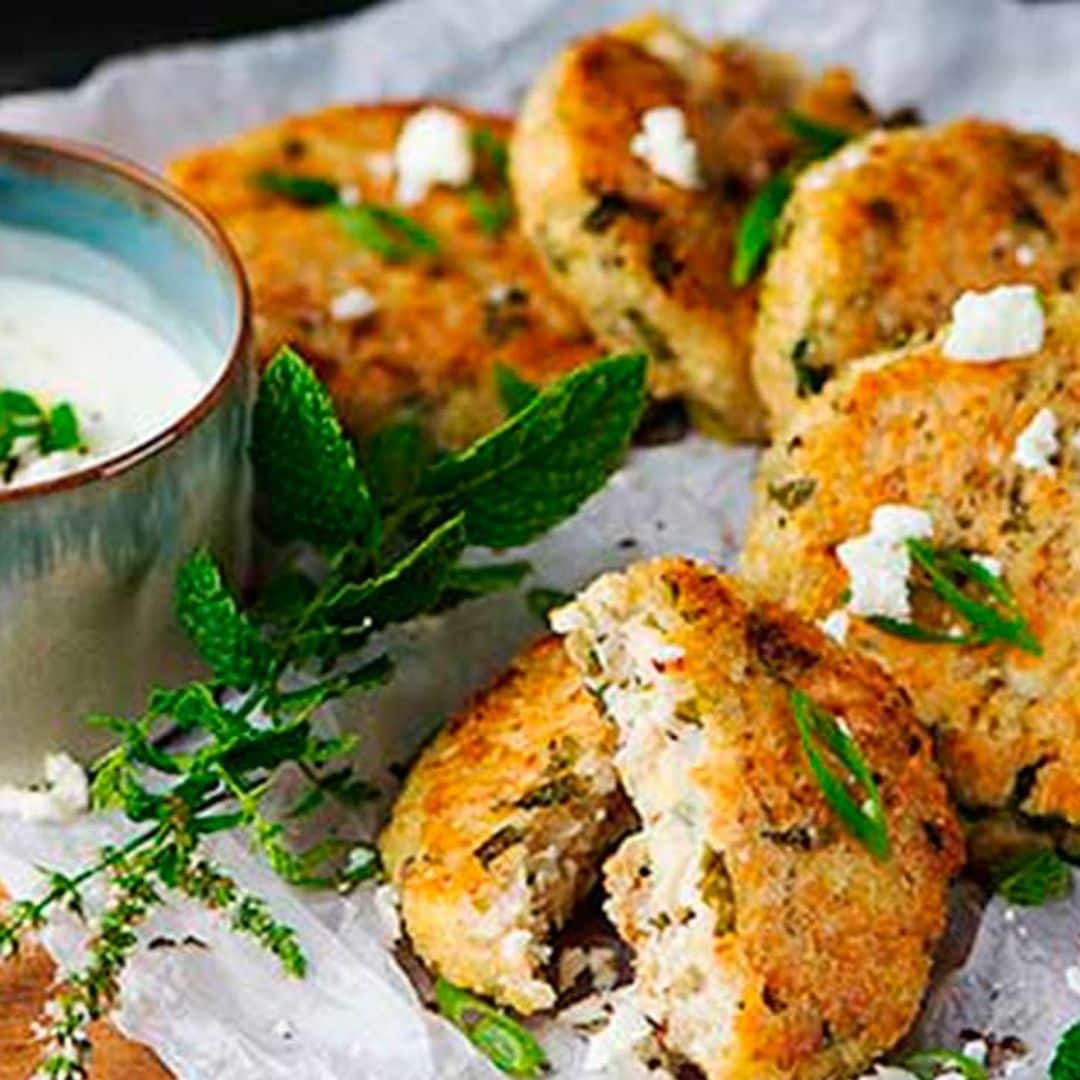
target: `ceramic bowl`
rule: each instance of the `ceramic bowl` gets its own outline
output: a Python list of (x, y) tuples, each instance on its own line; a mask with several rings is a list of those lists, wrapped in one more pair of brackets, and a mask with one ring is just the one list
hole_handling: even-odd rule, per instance
[(151, 174), (82, 146), (0, 134), (0, 225), (46, 234), (62, 243), (76, 242), (90, 249), (73, 258), (35, 258), (0, 248), (0, 273), (26, 274), (82, 290), (144, 321), (178, 347), (198, 374), (205, 390), (192, 408), (150, 439), (108, 460), (33, 486), (0, 490), (0, 782), (31, 782), (40, 775), (44, 754), (63, 748), (86, 761), (110, 738), (84, 721), (89, 714), (140, 713), (149, 689), (191, 677), (199, 668), (172, 615), (174, 575), (185, 556), (200, 545), (211, 549), (235, 579), (245, 572), (249, 539), (250, 479), (246, 453), (253, 381), (248, 294), (240, 266), (223, 235), (207, 217)]

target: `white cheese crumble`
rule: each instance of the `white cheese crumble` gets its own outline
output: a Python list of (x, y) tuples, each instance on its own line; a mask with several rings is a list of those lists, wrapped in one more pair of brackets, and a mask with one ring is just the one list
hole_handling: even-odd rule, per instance
[(472, 179), (474, 164), (469, 128), (461, 117), (445, 108), (432, 106), (423, 108), (410, 116), (403, 126), (394, 150), (394, 162), (397, 179), (396, 200), (404, 205), (412, 205), (422, 200), (432, 186), (439, 183), (461, 188)]
[(878, 507), (873, 513), (870, 532), (842, 543), (837, 548), (837, 557), (848, 573), (851, 593), (847, 608), (852, 614), (863, 616), (883, 616), (906, 621), (910, 616), (910, 602), (908, 592), (908, 578), (911, 568), (911, 559), (905, 543), (908, 539), (927, 539), (933, 535), (933, 520), (927, 512), (908, 506), (887, 504)]
[(1015, 251), (1015, 259), (1018, 265), (1026, 268), (1032, 266), (1035, 261), (1035, 253), (1030, 244), (1020, 244)]
[(850, 613), (845, 609), (841, 608), (832, 612), (818, 623), (821, 630), (828, 636), (840, 644), (845, 644), (850, 627)]
[(1037, 290), (1030, 284), (1000, 286), (985, 292), (965, 292), (952, 306), (952, 320), (944, 342), (943, 353), (949, 359), (974, 362), (990, 362), (1027, 355), (1039, 351), (1043, 344), (1045, 329), (1045, 314)]
[(0, 814), (14, 814), (28, 821), (53, 822), (61, 823), (70, 822), (86, 812), (89, 807), (89, 782), (84, 769), (71, 757), (65, 753), (46, 755), (44, 767), (45, 786), (42, 791), (8, 785), (0, 786)]
[(378, 306), (377, 302), (370, 292), (360, 286), (354, 286), (345, 290), (331, 299), (329, 308), (331, 316), (335, 322), (354, 322), (365, 318), (374, 313)]
[(988, 1046), (985, 1040), (981, 1038), (977, 1038), (969, 1041), (964, 1044), (961, 1050), (962, 1055), (980, 1065), (985, 1065), (988, 1057)]
[(1053, 475), (1054, 467), (1051, 460), (1060, 450), (1060, 443), (1057, 435), (1058, 423), (1056, 416), (1051, 409), (1044, 407), (1033, 418), (1016, 439), (1012, 455), (1013, 464), (1047, 475)]
[(646, 110), (641, 119), (641, 129), (630, 140), (630, 152), (636, 157), (643, 159), (657, 176), (685, 189), (696, 189), (702, 186), (697, 146), (689, 136), (685, 114), (679, 107), (664, 106)]

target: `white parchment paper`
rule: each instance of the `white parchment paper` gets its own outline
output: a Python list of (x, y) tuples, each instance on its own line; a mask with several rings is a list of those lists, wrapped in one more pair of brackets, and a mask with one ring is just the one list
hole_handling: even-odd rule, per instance
[[(644, 10), (645, 0), (397, 0), (368, 13), (307, 29), (214, 46), (198, 45), (109, 62), (76, 90), (0, 99), (0, 127), (56, 134), (98, 143), (155, 168), (175, 152), (293, 112), (339, 101), (442, 95), (487, 108), (510, 110), (535, 71), (567, 38)], [(145, 936), (206, 943), (140, 953), (126, 981), (121, 1028), (152, 1047), (181, 1080), (469, 1080), (496, 1075), (451, 1028), (418, 1007), (414, 993), (384, 948), (388, 933), (369, 892), (348, 897), (300, 895), (282, 885), (233, 839), (219, 839), (217, 854), (298, 929), (312, 962), (309, 979), (286, 983), (266, 956), (194, 909), (181, 905), (157, 917)], [(800, 55), (811, 65), (840, 62), (853, 67), (874, 100), (886, 107), (916, 103), (932, 120), (972, 112), (1050, 131), (1080, 144), (1080, 4), (997, 0), (674, 0), (650, 5), (672, 11), (701, 33), (750, 36)], [(681, 552), (730, 565), (738, 547), (756, 455), (693, 438), (676, 446), (638, 452), (602, 495), (528, 553), (537, 567), (531, 583), (573, 589), (597, 572), (649, 554)], [(1080, 999), (1065, 974), (1079, 962), (1080, 901), (1019, 913), (995, 901), (983, 915), (965, 962), (939, 977), (919, 1031), (926, 1043), (959, 1046), (966, 1028), (1023, 1038), (1032, 1052), (1009, 1073), (1019, 1080), (1042, 1080), (1057, 1033), (1080, 1014)], [(382, 694), (362, 701), (339, 720), (364, 732), (366, 753), (383, 780), (387, 764), (406, 758), (440, 719), (541, 629), (516, 594), (472, 604), (443, 620), (422, 622), (394, 636), (400, 676)], [(15, 894), (35, 889), (37, 864), (70, 866), (121, 828), (115, 821), (96, 819), (67, 830), (0, 820), (0, 880)], [(544, 1032), (560, 1077), (580, 1075), (580, 1045), (565, 1031)], [(47, 939), (62, 964), (78, 960), (79, 928), (61, 925)]]

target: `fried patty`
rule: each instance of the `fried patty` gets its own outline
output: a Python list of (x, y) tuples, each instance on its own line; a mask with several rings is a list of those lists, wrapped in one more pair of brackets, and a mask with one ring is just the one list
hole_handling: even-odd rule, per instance
[[(572, 44), (541, 76), (525, 100), (514, 136), (511, 172), (525, 230), (544, 257), (553, 281), (579, 308), (599, 339), (613, 349), (645, 349), (652, 358), (652, 388), (658, 396), (686, 395), (736, 438), (755, 438), (763, 433), (763, 418), (750, 375), (750, 342), (759, 300), (755, 283), (738, 288), (731, 281), (735, 234), (742, 215), (761, 186), (790, 161), (798, 145), (784, 123), (784, 114), (793, 110), (849, 131), (863, 131), (875, 120), (846, 71), (833, 70), (811, 84), (784, 58), (736, 43), (706, 47), (666, 21), (655, 17)], [(697, 151), (703, 184), (694, 190), (660, 177), (630, 148), (648, 110), (665, 107), (680, 108)]]
[[(877, 665), (840, 648), (817, 630), (776, 606), (754, 599), (730, 578), (687, 560), (661, 559), (601, 578), (552, 620), (621, 736), (615, 766), (642, 822), (605, 866), (609, 915), (635, 951), (635, 993), (669, 1051), (692, 1062), (711, 1080), (852, 1076), (901, 1038), (914, 1019), (929, 978), (932, 953), (945, 925), (948, 881), (961, 859), (960, 832), (924, 733), (905, 695)], [(792, 711), (793, 691), (801, 691), (851, 736), (879, 784), (891, 849), (887, 859), (872, 854), (841, 823), (811, 772)]]
[[(172, 162), (168, 177), (221, 222), (241, 258), (252, 288), (258, 357), (264, 364), (283, 343), (294, 345), (315, 366), (335, 398), (340, 414), (354, 433), (363, 436), (401, 415), (421, 421), (440, 446), (460, 447), (494, 426), (505, 416), (493, 373), (502, 364), (532, 383), (542, 384), (597, 356), (599, 351), (571, 305), (550, 287), (541, 263), (515, 224), (507, 182), (497, 160), (511, 133), (508, 120), (444, 105), (466, 121), (476, 141), (474, 181), (465, 189), (438, 184), (417, 205), (395, 206), (396, 181), (391, 158), (404, 122), (428, 102), (333, 108), (291, 118)], [(255, 178), (267, 172), (326, 181), (349, 192), (351, 199), (407, 215), (437, 240), (437, 253), (413, 252), (395, 262), (354, 237), (327, 208), (304, 206), (262, 187)], [(332, 313), (335, 299), (360, 286), (377, 305), (366, 318), (336, 319)], [(480, 198), (490, 218), (504, 211), (511, 215), (494, 236), (474, 211)]]
[[(974, 809), (1012, 808), (1030, 816), (1080, 823), (1080, 451), (1075, 437), (1080, 424), (1080, 299), (1065, 294), (1046, 302), (1046, 339), (1039, 353), (996, 363), (960, 363), (943, 356), (943, 338), (853, 367), (803, 410), (763, 461), (742, 567), (747, 577), (773, 599), (815, 619), (843, 606), (849, 579), (835, 552), (840, 543), (866, 532), (875, 508), (886, 503), (916, 507), (932, 515), (934, 547), (998, 559), (1001, 577), (1042, 650), (1038, 656), (1008, 644), (943, 644), (906, 640), (853, 615), (847, 640), (880, 660), (912, 695), (919, 715), (933, 727), (941, 761), (957, 800)], [(1034, 469), (1014, 460), (1018, 438), (1044, 408), (1056, 417), (1058, 449), (1047, 469)], [(924, 577), (910, 577), (914, 623), (949, 630), (956, 613), (940, 602)]]
[(1080, 158), (1050, 137), (1019, 132), (998, 123), (966, 119), (936, 127), (875, 133), (801, 175), (786, 210), (763, 282), (753, 353), (754, 377), (774, 432), (781, 433), (800, 400), (811, 397), (855, 359), (931, 334), (947, 317), (952, 302), (965, 290), (986, 288), (1009, 281), (1030, 282), (1044, 290), (1073, 289), (1080, 280)]
[(617, 784), (613, 764), (615, 730), (599, 712), (557, 638), (548, 637), (523, 653), (504, 676), (449, 722), (413, 768), (380, 840), (381, 855), (400, 896), (403, 923), (417, 952), (429, 967), (453, 981), (526, 1013), (553, 1006), (556, 995), (548, 979), (549, 938), (598, 879), (603, 856), (632, 823), (632, 815)]

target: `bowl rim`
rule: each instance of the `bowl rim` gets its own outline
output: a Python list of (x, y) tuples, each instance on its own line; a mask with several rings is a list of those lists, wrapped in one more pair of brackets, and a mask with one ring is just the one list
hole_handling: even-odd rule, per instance
[(122, 475), (174, 445), (202, 423), (218, 407), (227, 390), (248, 361), (252, 338), (250, 289), (239, 258), (221, 227), (204, 211), (160, 176), (118, 154), (81, 141), (0, 130), (0, 149), (7, 147), (59, 157), (117, 176), (154, 199), (166, 203), (191, 223), (208, 242), (231, 279), (237, 320), (221, 367), (193, 404), (163, 428), (139, 442), (108, 457), (72, 471), (31, 484), (0, 488), (0, 505), (63, 492)]

